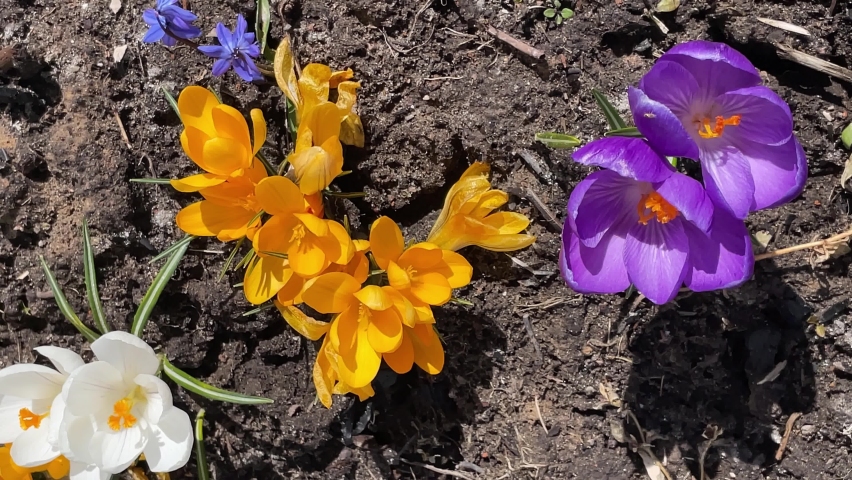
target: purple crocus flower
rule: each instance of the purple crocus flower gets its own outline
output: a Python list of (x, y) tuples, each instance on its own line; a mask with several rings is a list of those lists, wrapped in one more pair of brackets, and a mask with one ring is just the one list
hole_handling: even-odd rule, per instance
[(604, 167), (579, 183), (571, 193), (568, 204), (568, 217), (563, 228), (559, 270), (570, 287), (581, 293), (618, 293), (632, 285), (654, 303), (663, 304), (673, 299), (683, 284), (695, 291), (706, 291), (737, 286), (751, 277), (754, 261), (749, 235), (743, 223), (724, 209), (715, 207), (699, 182), (678, 172), (642, 139), (613, 137), (595, 141), (577, 150), (572, 156), (577, 163)]
[(628, 97), (636, 126), (654, 149), (667, 156), (685, 157), (700, 161), (707, 193), (717, 206), (726, 208), (738, 218), (744, 219), (749, 212), (779, 205), (791, 200), (803, 190), (807, 175), (807, 160), (803, 149), (793, 134), (793, 119), (788, 105), (767, 87), (761, 86), (760, 74), (744, 56), (727, 45), (703, 41), (692, 41), (675, 46), (662, 56), (640, 82), (638, 88), (630, 87)]
[(242, 15), (238, 15), (235, 29), (233, 33), (225, 27), (222, 23), (218, 23), (216, 29), (219, 46), (200, 46), (199, 50), (206, 55), (217, 59), (214, 64), (212, 72), (214, 76), (220, 76), (232, 67), (237, 74), (245, 81), (249, 82), (262, 79), (262, 75), (255, 64), (253, 59), (260, 55), (260, 48), (255, 39), (255, 34), (247, 31), (247, 23)]
[[(143, 38), (144, 43), (154, 43), (161, 40), (166, 46), (174, 46), (177, 42), (176, 37), (189, 40), (201, 36), (201, 30), (190, 24), (198, 19), (196, 15), (178, 6), (178, 0), (157, 0), (156, 9), (147, 9), (143, 14), (143, 19), (150, 27)], [(166, 28), (171, 34), (166, 33)]]

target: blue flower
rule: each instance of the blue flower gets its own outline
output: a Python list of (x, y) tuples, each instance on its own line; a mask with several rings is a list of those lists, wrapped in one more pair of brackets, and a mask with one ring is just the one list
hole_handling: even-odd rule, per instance
[[(178, 0), (157, 0), (156, 9), (147, 9), (143, 14), (143, 19), (150, 27), (142, 41), (146, 43), (154, 43), (161, 40), (166, 46), (174, 46), (177, 42), (176, 37), (189, 40), (201, 36), (201, 30), (190, 24), (197, 19), (196, 15), (178, 6)], [(165, 28), (171, 33), (166, 33)]]
[(255, 64), (253, 59), (260, 55), (260, 47), (256, 42), (254, 33), (246, 32), (247, 24), (243, 16), (238, 14), (236, 26), (233, 33), (220, 22), (216, 27), (219, 46), (200, 46), (199, 50), (206, 55), (217, 59), (213, 66), (212, 72), (214, 76), (220, 76), (233, 67), (234, 71), (244, 80), (248, 82), (262, 79), (262, 75)]

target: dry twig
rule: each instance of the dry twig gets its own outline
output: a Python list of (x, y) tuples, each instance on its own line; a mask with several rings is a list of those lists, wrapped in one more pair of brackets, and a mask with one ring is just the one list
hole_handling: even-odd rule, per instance
[(539, 397), (535, 396), (534, 401), (536, 409), (537, 414), (546, 436), (548, 434), (548, 430), (543, 418), (540, 408), (538, 398)]
[(852, 83), (852, 70), (842, 67), (809, 54), (794, 49), (780, 44), (774, 44), (778, 52), (780, 57), (802, 65), (842, 80)]
[(426, 464), (418, 462), (414, 462), (401, 458), (400, 460), (404, 463), (415, 466), (421, 467), (431, 471), (437, 473), (467, 480), (474, 480), (473, 478), (463, 473), (445, 469), (443, 469)]
[(785, 432), (783, 436), (778, 449), (776, 452), (775, 457), (776, 461), (780, 461), (783, 457), (785, 451), (794, 425), (798, 418), (802, 416), (802, 412), (795, 412), (791, 414), (786, 423)]
[(486, 30), (491, 35), (519, 51), (528, 55), (535, 59), (539, 59), (543, 57), (545, 53), (544, 51), (536, 48), (525, 42), (514, 37), (508, 33), (490, 26)]
[(802, 250), (820, 248), (826, 248), (837, 244), (847, 240), (852, 234), (852, 229), (824, 240), (806, 243), (761, 254), (755, 256), (755, 261), (771, 258)]

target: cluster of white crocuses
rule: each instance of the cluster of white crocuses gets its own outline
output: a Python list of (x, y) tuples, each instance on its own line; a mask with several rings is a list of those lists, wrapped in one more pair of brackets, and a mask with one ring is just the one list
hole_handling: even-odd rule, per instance
[(49, 346), (38, 347), (36, 351), (48, 359), (56, 369), (34, 364), (16, 364), (0, 370), (0, 444), (11, 445), (12, 462), (25, 469), (33, 469), (51, 463), (64, 456), (70, 464), (70, 480), (105, 480), (131, 466), (142, 454), (151, 472), (170, 472), (182, 467), (187, 463), (193, 444), (192, 424), (187, 413), (173, 406), (172, 395), (168, 385), (156, 376), (161, 362), (149, 344), (129, 333), (116, 331), (105, 334), (90, 345), (96, 360), (88, 364), (76, 353), (67, 349)]

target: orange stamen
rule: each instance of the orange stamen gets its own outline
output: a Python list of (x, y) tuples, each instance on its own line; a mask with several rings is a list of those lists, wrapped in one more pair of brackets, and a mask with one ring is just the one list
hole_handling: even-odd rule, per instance
[(133, 406), (133, 401), (125, 397), (114, 404), (114, 413), (108, 417), (108, 426), (114, 431), (118, 431), (124, 428), (132, 428), (137, 422), (137, 418), (130, 413)]
[(19, 412), (19, 419), (20, 425), (22, 430), (26, 430), (30, 428), (39, 428), (42, 420), (49, 415), (48, 414), (38, 415), (26, 408), (22, 408)]
[(651, 219), (656, 218), (660, 223), (665, 224), (677, 217), (679, 213), (677, 209), (666, 200), (662, 196), (656, 192), (649, 193), (642, 196), (637, 206), (637, 210), (639, 217), (639, 223), (646, 225)]
[(711, 119), (706, 117), (702, 120), (697, 133), (703, 138), (719, 138), (723, 133), (725, 126), (735, 126), (740, 125), (741, 115), (734, 115), (728, 118), (724, 118), (723, 116), (716, 116), (713, 127), (711, 127)]

